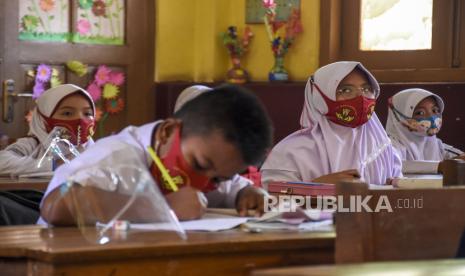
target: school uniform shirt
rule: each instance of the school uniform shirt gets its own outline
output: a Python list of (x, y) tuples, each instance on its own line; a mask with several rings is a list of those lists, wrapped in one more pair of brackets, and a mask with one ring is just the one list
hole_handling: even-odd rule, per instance
[[(386, 130), (392, 141), (393, 146), (395, 147), (402, 159), (403, 165), (402, 169), (404, 173), (437, 173), (438, 166), (440, 161), (453, 158), (463, 154), (462, 151), (442, 142), (436, 135), (432, 136), (420, 136), (413, 133), (405, 126), (401, 123), (404, 119), (400, 115), (396, 116), (391, 108), (389, 108), (386, 126)], [(405, 116), (411, 118), (415, 108), (422, 100), (428, 97), (434, 97), (442, 114), (444, 107), (443, 100), (437, 95), (423, 89), (414, 88), (401, 91), (394, 95), (391, 103), (396, 110)]]
[[(59, 187), (73, 174), (97, 167), (110, 167), (119, 164), (131, 164), (148, 170), (153, 162), (147, 151), (147, 147), (151, 145), (152, 135), (155, 128), (162, 121), (158, 121), (138, 127), (132, 126), (127, 127), (119, 133), (99, 140), (91, 147), (67, 164), (62, 165), (55, 171), (54, 176), (48, 186), (42, 201), (46, 198), (48, 194)], [(235, 207), (236, 196), (241, 189), (250, 184), (248, 180), (242, 177), (235, 176), (233, 180), (221, 182), (217, 190), (211, 191), (205, 195), (209, 201), (208, 207), (226, 207), (231, 208)], [(97, 186), (105, 190), (112, 190), (112, 187)], [(38, 223), (45, 224), (41, 217)]]
[[(52, 171), (52, 161), (47, 158), (43, 159), (42, 163), (39, 168), (39, 162), (45, 153), (48, 146), (42, 145), (36, 137), (26, 137), (25, 138), (21, 138), (0, 152), (0, 174), (9, 174), (16, 175)], [(86, 148), (94, 143), (91, 139), (83, 146)]]
[[(261, 169), (263, 182), (278, 181), (311, 181), (316, 178), (325, 175), (351, 169), (355, 169), (360, 172), (361, 180), (371, 184), (384, 185), (388, 179), (402, 177), (401, 166), (401, 160), (391, 144), (384, 129), (375, 113), (367, 123), (355, 128), (339, 125), (328, 120), (325, 115), (328, 111), (328, 107), (322, 96), (313, 86), (310, 77), (305, 90), (305, 101), (300, 122), (302, 129), (290, 135), (277, 144), (272, 150)], [(314, 81), (326, 96), (332, 100), (336, 101), (336, 90), (340, 82), (357, 67), (367, 75), (372, 87), (379, 92), (379, 85), (375, 78), (359, 62), (337, 62), (325, 66), (317, 70), (314, 75)], [(378, 97), (379, 93), (374, 96)]]

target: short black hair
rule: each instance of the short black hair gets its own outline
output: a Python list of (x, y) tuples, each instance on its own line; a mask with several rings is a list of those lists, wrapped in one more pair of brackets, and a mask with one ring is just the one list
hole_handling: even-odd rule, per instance
[(189, 101), (179, 110), (173, 116), (182, 121), (182, 136), (185, 137), (191, 135), (209, 135), (213, 130), (218, 130), (222, 132), (226, 141), (230, 142), (236, 146), (240, 151), (244, 162), (250, 165), (257, 165), (262, 162), (272, 143), (272, 137), (273, 127), (265, 108), (257, 97), (245, 88), (235, 85), (221, 85), (206, 93), (204, 93)]

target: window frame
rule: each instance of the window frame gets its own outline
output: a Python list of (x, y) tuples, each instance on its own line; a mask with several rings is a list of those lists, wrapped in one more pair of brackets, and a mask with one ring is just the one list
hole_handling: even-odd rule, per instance
[(360, 17), (360, 6), (361, 0), (322, 0), (320, 7), (320, 64), (322, 65), (339, 60), (356, 60), (361, 62), (373, 72), (379, 81), (388, 82), (422, 81), (426, 82), (443, 81), (461, 81), (465, 80), (465, 29), (465, 20), (461, 19), (465, 14), (465, 5), (462, 0), (433, 0), (433, 21), (432, 50), (380, 51), (359, 51)]

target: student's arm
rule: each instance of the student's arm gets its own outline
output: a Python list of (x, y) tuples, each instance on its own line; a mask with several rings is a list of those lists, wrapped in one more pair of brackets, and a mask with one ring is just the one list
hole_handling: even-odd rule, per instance
[[(41, 211), (42, 218), (48, 223), (55, 226), (76, 226), (79, 218), (84, 225), (95, 225), (96, 222), (107, 222), (113, 218), (117, 212), (123, 208), (130, 199), (130, 195), (120, 194), (114, 191), (103, 190), (99, 188), (91, 186), (86, 186), (75, 185), (63, 193), (61, 187), (54, 190), (47, 195), (42, 204)], [(188, 186), (182, 188), (177, 192), (166, 195), (167, 203), (177, 216), (179, 220), (187, 220), (198, 219), (204, 214), (206, 207), (206, 203), (200, 193), (195, 189)], [(152, 202), (150, 197), (141, 196), (136, 198), (129, 208), (123, 215), (121, 219), (130, 221), (136, 223), (146, 223), (155, 222), (156, 216), (152, 212), (154, 209), (152, 204), (162, 204), (159, 202)]]
[(5, 149), (0, 152), (0, 174), (16, 174), (14, 175), (40, 172), (51, 171), (51, 163), (45, 160), (43, 165), (38, 169), (38, 164), (41, 157), (39, 153), (40, 151), (40, 146), (35, 139), (31, 138), (21, 138), (15, 143), (9, 146)]
[(236, 174), (231, 180), (225, 181), (220, 182), (217, 189), (213, 191), (206, 193), (205, 195), (208, 200), (208, 208), (235, 208), (235, 204), (237, 195), (240, 190), (247, 186), (252, 185), (251, 181), (246, 178)]
[(464, 152), (450, 145), (443, 143), (444, 151), (444, 160), (448, 159), (452, 159), (456, 158), (465, 159), (464, 154)]
[[(48, 194), (42, 203), (41, 212), (42, 218), (48, 223), (55, 226), (70, 226), (77, 225), (78, 217), (82, 219), (81, 223), (88, 225), (94, 225), (98, 221), (102, 222), (110, 220), (114, 214), (115, 214), (121, 209), (123, 204), (129, 200), (129, 196), (125, 195), (121, 195), (111, 191), (106, 191), (95, 187), (75, 185), (65, 192), (61, 192), (61, 187), (59, 187)], [(121, 204), (115, 204), (116, 201)], [(103, 205), (105, 209), (101, 209)]]

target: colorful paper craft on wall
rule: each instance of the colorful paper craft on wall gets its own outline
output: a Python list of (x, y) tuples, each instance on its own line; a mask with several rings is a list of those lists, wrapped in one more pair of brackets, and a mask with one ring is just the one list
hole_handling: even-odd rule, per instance
[(63, 83), (62, 82), (59, 75), (59, 71), (51, 66), (46, 64), (41, 64), (37, 66), (36, 70), (27, 70), (27, 76), (34, 79), (33, 93), (32, 98), (36, 99), (46, 90), (50, 88), (55, 87)]
[(100, 137), (104, 137), (105, 133), (104, 125), (109, 116), (119, 113), (124, 109), (125, 103), (120, 94), (120, 90), (125, 81), (125, 76), (123, 72), (113, 71), (104, 65), (100, 65), (95, 73), (94, 78), (88, 86), (87, 90), (96, 104), (96, 112), (95, 116), (98, 123), (98, 133)]
[(64, 42), (68, 41), (70, 36), (69, 31), (69, 0), (19, 0), (19, 40), (32, 40), (53, 41)]
[(73, 41), (76, 42), (93, 44), (124, 45), (124, 35), (125, 7), (124, 0), (79, 0), (76, 24), (76, 32), (73, 36)]

